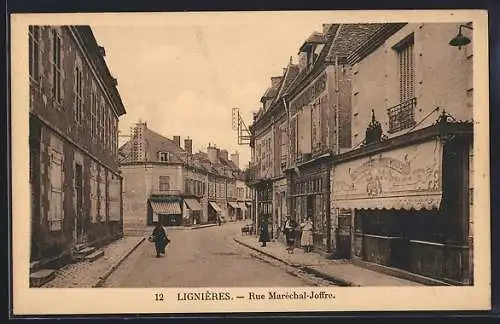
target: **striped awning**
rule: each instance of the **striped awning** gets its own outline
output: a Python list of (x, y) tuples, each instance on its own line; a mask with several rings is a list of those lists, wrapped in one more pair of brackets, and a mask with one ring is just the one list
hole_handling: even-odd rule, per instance
[(198, 201), (199, 200), (193, 199), (184, 199), (185, 202), (188, 208), (192, 211), (201, 211), (202, 209), (202, 207)]
[(240, 207), (237, 202), (228, 202), (228, 205), (235, 209), (241, 208)]
[(213, 202), (209, 202), (209, 205), (217, 212), (221, 212), (221, 208), (216, 204), (218, 203)]
[(156, 201), (151, 201), (151, 206), (154, 212), (158, 214), (172, 214), (170, 215), (182, 214), (180, 206), (181, 205), (177, 202)]

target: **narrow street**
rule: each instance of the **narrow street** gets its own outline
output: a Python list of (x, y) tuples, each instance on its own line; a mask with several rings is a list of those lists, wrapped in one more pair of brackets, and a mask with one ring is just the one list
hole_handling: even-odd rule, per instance
[(269, 264), (253, 256), (248, 249), (237, 244), (232, 238), (240, 234), (241, 222), (223, 224), (221, 227), (212, 227), (194, 230), (168, 230), (168, 235), (172, 242), (167, 248), (167, 254), (160, 258), (156, 258), (153, 244), (146, 241), (107, 279), (104, 287), (198, 287), (216, 286), (220, 287), (271, 286), (310, 286), (308, 282), (286, 272), (283, 268)]

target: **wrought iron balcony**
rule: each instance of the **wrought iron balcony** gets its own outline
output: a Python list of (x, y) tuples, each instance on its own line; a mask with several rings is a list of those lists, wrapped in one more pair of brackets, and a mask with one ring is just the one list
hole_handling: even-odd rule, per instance
[(412, 98), (393, 107), (387, 109), (389, 120), (389, 128), (388, 133), (395, 133), (402, 130), (412, 127), (416, 124), (415, 119), (415, 108), (417, 103), (416, 98)]

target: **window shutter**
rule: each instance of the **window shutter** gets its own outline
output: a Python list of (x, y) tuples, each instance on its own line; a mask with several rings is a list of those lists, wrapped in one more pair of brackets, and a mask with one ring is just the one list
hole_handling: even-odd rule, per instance
[(43, 31), (44, 33), (44, 29), (42, 26), (38, 27), (38, 36), (39, 46), (38, 44), (39, 54), (38, 65), (39, 77), (38, 75), (40, 87), (42, 90), (44, 86), (43, 81), (44, 83), (44, 78), (43, 76), (45, 75), (44, 68), (43, 59), (44, 61), (44, 47), (45, 45)]
[(62, 108), (64, 111), (65, 107), (64, 103), (65, 101), (65, 78), (66, 80), (65, 71), (66, 71), (65, 66), (66, 49), (64, 43), (63, 27), (61, 27), (60, 30), (60, 65), (61, 76), (60, 83), (60, 93)]
[(48, 34), (49, 42), (49, 47), (47, 52), (48, 62), (49, 62), (47, 72), (47, 91), (50, 95), (50, 97), (53, 97), (54, 93), (54, 86), (53, 81), (54, 75), (53, 77), (54, 71), (54, 61), (53, 57), (54, 49), (54, 29), (50, 28), (49, 29), (49, 36)]

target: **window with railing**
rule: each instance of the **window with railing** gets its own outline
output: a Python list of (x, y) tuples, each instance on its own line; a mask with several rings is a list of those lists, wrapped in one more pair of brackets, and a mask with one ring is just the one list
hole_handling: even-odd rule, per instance
[(394, 133), (414, 126), (416, 122), (415, 121), (415, 116), (416, 98), (413, 98), (393, 107), (388, 109), (389, 125), (388, 133)]
[(414, 47), (414, 35), (410, 34), (394, 46), (393, 49), (397, 52), (398, 60), (399, 88), (399, 94), (400, 104), (388, 109), (389, 123), (389, 133), (394, 133), (411, 127), (415, 125), (415, 117), (414, 112), (416, 104), (415, 85), (415, 70)]

